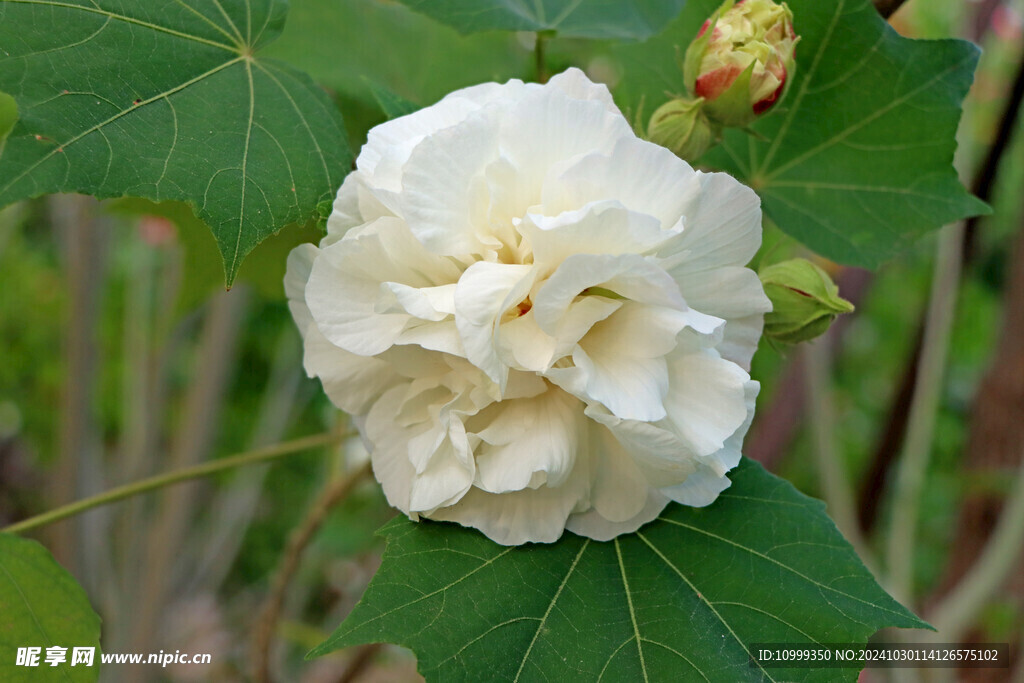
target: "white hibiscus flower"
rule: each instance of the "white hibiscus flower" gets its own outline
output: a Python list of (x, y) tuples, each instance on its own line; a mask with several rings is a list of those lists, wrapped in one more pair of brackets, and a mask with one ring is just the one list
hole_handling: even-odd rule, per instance
[(567, 530), (602, 541), (634, 530), (657, 516), (669, 501), (707, 506), (730, 484), (725, 474), (739, 462), (741, 442), (752, 418), (758, 386), (746, 373), (770, 305), (755, 273), (745, 267), (760, 245), (760, 210), (757, 195), (727, 175), (698, 173), (669, 151), (637, 138), (605, 89), (574, 68), (543, 84), (486, 84), (454, 92), (435, 105), (375, 127), (337, 198), (324, 241), (296, 249), (289, 259), (286, 287), (292, 311), (305, 340), (305, 364), (337, 406), (355, 416), (388, 501), (412, 518), (447, 520), (478, 528), (498, 543), (552, 542)]

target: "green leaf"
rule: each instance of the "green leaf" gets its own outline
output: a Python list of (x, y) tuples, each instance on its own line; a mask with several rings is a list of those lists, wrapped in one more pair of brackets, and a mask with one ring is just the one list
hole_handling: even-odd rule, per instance
[[(6, 683), (53, 681), (85, 682), (98, 680), (100, 665), (100, 619), (92, 609), (84, 592), (71, 575), (57, 563), (46, 549), (38, 543), (10, 534), (0, 534), (0, 645), (0, 679)], [(16, 666), (18, 648), (39, 647), (39, 667)], [(71, 665), (73, 647), (94, 647), (93, 666)], [(53, 667), (45, 663), (47, 647), (65, 647), (66, 662)]]
[(13, 97), (4, 92), (0, 92), (0, 152), (2, 154), (3, 144), (18, 118), (17, 104)]
[(556, 31), (559, 35), (568, 37), (642, 40), (656, 33), (682, 9), (685, 0), (574, 0), (534, 0), (528, 3), (521, 0), (400, 0), (406, 5), (464, 33), (492, 30), (521, 31)]
[[(700, 163), (730, 172), (759, 191), (766, 213), (785, 231), (824, 256), (845, 263), (873, 268), (905, 249), (922, 234), (964, 217), (986, 212), (986, 205), (966, 192), (952, 166), (962, 102), (970, 86), (978, 56), (977, 47), (960, 40), (913, 40), (900, 37), (878, 14), (868, 0), (788, 0), (799, 36), (796, 73), (786, 98), (751, 127), (763, 140), (738, 130), (729, 130), (722, 145), (703, 156)], [(673, 63), (676, 46), (684, 47), (694, 38), (702, 22), (718, 7), (718, 0), (691, 0), (677, 22), (662, 34), (644, 45), (611, 47), (626, 67), (619, 99), (634, 103), (643, 95), (650, 104), (664, 100), (664, 92), (684, 92), (683, 74)]]
[(390, 119), (398, 118), (414, 112), (420, 109), (420, 106), (403, 97), (387, 87), (366, 77), (367, 84), (380, 107), (382, 112)]
[(287, 225), (313, 218), (317, 202), (331, 197), (350, 168), (351, 158), (339, 113), (325, 93), (305, 75), (282, 64), (256, 57), (258, 50), (281, 32), (287, 9), (286, 0), (223, 0), (214, 3), (158, 2), (147, 0), (6, 0), (0, 4), (0, 88), (16, 97), (21, 114), (0, 156), (0, 207), (23, 198), (54, 192), (78, 192), (103, 197), (137, 196), (159, 201), (180, 200), (192, 204), (199, 218), (211, 228), (222, 256), (228, 285), (232, 282), (245, 255), (262, 240)]
[(749, 667), (748, 645), (757, 642), (863, 642), (879, 628), (927, 626), (883, 592), (823, 511), (825, 507), (747, 459), (731, 475), (734, 484), (709, 508), (670, 505), (659, 519), (633, 534), (602, 544), (567, 533), (557, 544), (502, 547), (473, 530), (446, 524), (395, 519), (381, 530), (389, 542), (379, 571), (351, 615), (311, 656), (357, 644), (384, 641), (406, 645), (418, 655), (420, 672), (433, 681), (529, 680), (622, 681), (856, 680), (856, 671), (832, 669), (760, 669)]

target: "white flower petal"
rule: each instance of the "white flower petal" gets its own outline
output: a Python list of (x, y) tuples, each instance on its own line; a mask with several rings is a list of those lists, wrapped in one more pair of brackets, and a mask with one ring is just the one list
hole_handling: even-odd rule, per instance
[(726, 477), (718, 474), (707, 467), (701, 467), (687, 478), (684, 482), (673, 487), (661, 489), (662, 493), (669, 498), (682, 504), (694, 507), (703, 507), (709, 505), (715, 501), (720, 493), (731, 485), (731, 481)]
[(313, 319), (305, 300), (305, 292), (313, 263), (319, 253), (319, 249), (313, 244), (302, 244), (293, 249), (288, 257), (284, 286), (286, 295), (291, 313), (298, 328), (303, 335)]
[(383, 392), (400, 380), (392, 364), (382, 357), (366, 358), (346, 351), (330, 343), (313, 324), (308, 327), (304, 335), (304, 368), (309, 376), (319, 378), (325, 392), (335, 405), (353, 415), (365, 414), (373, 400)]
[(565, 524), (565, 528), (573, 533), (599, 541), (608, 541), (620, 535), (635, 532), (641, 527), (657, 518), (670, 500), (658, 490), (650, 489), (646, 502), (639, 512), (628, 520), (617, 522), (612, 522), (601, 515), (596, 509), (592, 508), (584, 512), (570, 515)]
[(481, 241), (478, 227), (486, 220), (487, 192), (485, 168), (498, 157), (498, 120), (479, 110), (455, 127), (442, 130), (423, 140), (411, 154), (402, 172), (402, 190), (399, 196), (399, 213), (407, 222), (411, 231), (422, 244), (437, 254), (459, 256), (481, 252), (485, 249), (495, 247), (497, 240), (489, 239)]
[(762, 332), (764, 314), (771, 310), (771, 305), (755, 272), (749, 269), (737, 266), (727, 266), (709, 271), (691, 271), (682, 266), (672, 272), (686, 298), (688, 304), (700, 311), (726, 320), (722, 342), (716, 347), (722, 356), (748, 370)]
[(700, 191), (688, 195), (689, 201), (683, 209), (685, 228), (680, 239), (672, 241), (659, 251), (659, 255), (667, 259), (665, 266), (670, 272), (703, 272), (726, 266), (744, 266), (753, 258), (761, 243), (761, 220), (760, 201), (755, 192), (724, 173), (699, 173)]
[[(352, 231), (343, 239), (322, 249), (311, 270), (306, 291), (306, 300), (315, 321), (324, 336), (334, 344), (359, 355), (375, 355), (392, 346), (414, 318), (396, 300), (396, 292), (403, 291), (407, 304), (413, 300), (407, 289), (426, 289), (449, 284), (458, 278), (458, 269), (450, 261), (428, 252), (414, 240), (406, 225), (397, 218), (381, 218), (368, 226)], [(425, 306), (436, 303), (443, 308), (444, 290), (424, 292)], [(430, 310), (428, 320), (438, 320), (437, 310)]]
[(370, 409), (361, 428), (367, 442), (367, 447), (371, 454), (371, 462), (376, 479), (381, 485), (388, 503), (415, 519), (416, 515), (410, 512), (410, 495), (412, 483), (416, 473), (408, 457), (408, 431), (396, 426), (393, 417), (400, 409), (405, 393), (405, 387), (396, 386), (383, 393)]
[(476, 449), (476, 486), (491, 493), (501, 493), (542, 486), (559, 487), (567, 480), (575, 463), (579, 447), (582, 413), (579, 402), (561, 391), (551, 388), (535, 398), (499, 402), (481, 413), (473, 420), (473, 431), (483, 441)]
[(573, 359), (576, 367), (562, 372), (579, 372), (584, 376), (585, 398), (603, 403), (614, 415), (627, 419), (657, 421), (666, 415), (662, 403), (669, 386), (668, 368), (663, 357), (674, 348), (676, 336), (686, 322), (685, 314), (671, 309), (643, 305), (630, 302), (619, 309), (608, 318), (594, 325), (573, 353)]
[(660, 488), (679, 484), (698, 468), (698, 457), (688, 450), (688, 446), (674, 433), (661, 424), (618, 418), (601, 405), (591, 404), (585, 411), (587, 416), (606, 427), (631, 455), (651, 486)]
[(541, 372), (548, 369), (554, 360), (558, 347), (557, 340), (539, 328), (532, 310), (525, 314), (501, 323), (496, 336), (495, 341), (501, 362), (507, 366), (522, 370)]
[(436, 510), (430, 517), (435, 520), (456, 522), (462, 525), (477, 528), (495, 542), (504, 545), (518, 545), (529, 542), (540, 543), (552, 543), (560, 538), (565, 528), (567, 518), (578, 507), (586, 505), (586, 484), (583, 475), (573, 477), (563, 486), (555, 488), (545, 486), (535, 489), (526, 489), (500, 494), (493, 494), (474, 487), (454, 505)]
[(589, 446), (593, 459), (593, 483), (591, 493), (591, 503), (595, 511), (603, 518), (614, 523), (623, 523), (638, 519), (647, 504), (651, 486), (628, 451), (603, 427), (595, 425), (590, 430)]
[(567, 257), (546, 282), (540, 287), (533, 305), (538, 324), (549, 334), (556, 334), (559, 320), (578, 296), (585, 290), (592, 287), (604, 288), (623, 298), (677, 309), (685, 312), (687, 307), (674, 280), (653, 262), (637, 254), (607, 255), (577, 254)]
[(571, 67), (563, 72), (555, 75), (547, 82), (549, 87), (558, 88), (574, 99), (599, 101), (611, 113), (621, 116), (621, 113), (615, 104), (607, 86), (602, 83), (595, 83), (590, 80), (583, 71), (575, 67)]
[(544, 213), (552, 215), (613, 197), (627, 209), (650, 216), (658, 221), (662, 229), (669, 230), (675, 227), (701, 189), (700, 175), (676, 155), (663, 147), (634, 137), (621, 138), (609, 153), (590, 153), (581, 157), (555, 177), (549, 177), (545, 185), (541, 207)]
[(435, 323), (407, 325), (403, 331), (395, 338), (395, 345), (415, 345), (427, 349), (457, 356), (464, 356), (465, 352), (454, 319), (448, 319)]
[(508, 368), (501, 363), (495, 344), (495, 334), (502, 315), (510, 308), (525, 298), (532, 284), (532, 267), (527, 265), (499, 264), (481, 261), (474, 264), (462, 275), (455, 292), (456, 324), (461, 336), (467, 359), (481, 369), (496, 382), (503, 383)]
[(403, 312), (425, 321), (440, 321), (454, 314), (454, 294), (456, 285), (454, 283), (432, 287), (415, 288), (396, 282), (383, 282), (381, 286), (381, 296), (375, 307), (377, 313), (386, 313)]
[(500, 152), (519, 172), (524, 189), (535, 203), (539, 203), (545, 178), (551, 170), (569, 162), (573, 157), (598, 151), (611, 151), (618, 139), (634, 135), (627, 121), (600, 99), (577, 99), (556, 87), (526, 94), (504, 113), (500, 134)]
[(654, 217), (629, 211), (616, 200), (590, 203), (578, 210), (568, 210), (553, 216), (529, 213), (518, 229), (528, 241), (535, 262), (557, 265), (573, 254), (609, 254), (646, 253), (672, 236), (672, 231), (663, 231), (659, 222)]
[(402, 168), (418, 144), (437, 132), (451, 127), (463, 121), (471, 113), (479, 109), (481, 105), (469, 98), (461, 97), (448, 97), (433, 106), (422, 109), (414, 116), (405, 116), (393, 119), (375, 127), (369, 132), (367, 141), (357, 159), (357, 167), (363, 176), (372, 179), (374, 187), (400, 193), (402, 186)]
[(338, 192), (332, 208), (332, 212), (327, 221), (327, 234), (332, 237), (332, 242), (342, 237), (349, 229), (359, 226), (365, 222), (359, 208), (358, 175), (349, 173)]
[(723, 448), (727, 439), (735, 433), (748, 417), (746, 394), (750, 376), (735, 364), (723, 359), (713, 349), (703, 349), (693, 352), (677, 351), (668, 358), (671, 381), (664, 403), (668, 415), (667, 420), (697, 456), (711, 454)]
[[(430, 456), (427, 466), (414, 477), (411, 486), (409, 507), (411, 511), (429, 516), (435, 509), (453, 504), (464, 496), (472, 486), (474, 478), (474, 470), (470, 447), (461, 420), (452, 420), (445, 437)], [(410, 441), (410, 449), (414, 448), (415, 441)]]

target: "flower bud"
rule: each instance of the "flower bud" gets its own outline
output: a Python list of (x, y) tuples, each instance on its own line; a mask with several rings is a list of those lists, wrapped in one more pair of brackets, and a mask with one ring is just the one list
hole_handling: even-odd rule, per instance
[(688, 160), (698, 159), (712, 145), (717, 137), (714, 127), (702, 112), (703, 98), (694, 99), (678, 98), (670, 101), (658, 108), (651, 117), (646, 136), (650, 141), (668, 148), (682, 158)]
[(793, 28), (793, 14), (785, 3), (777, 4), (771, 0), (727, 0), (704, 25), (686, 52), (683, 69), (687, 87), (696, 95), (706, 100), (705, 112), (711, 120), (726, 126), (744, 127), (770, 108), (781, 98), (794, 66), (794, 50), (798, 39)]
[(771, 339), (788, 344), (794, 344), (818, 337), (826, 331), (837, 315), (852, 312), (855, 306), (839, 296), (838, 289), (827, 273), (816, 265), (804, 259), (794, 259), (770, 265), (758, 272), (766, 293), (773, 305), (773, 311), (765, 315), (764, 335)]

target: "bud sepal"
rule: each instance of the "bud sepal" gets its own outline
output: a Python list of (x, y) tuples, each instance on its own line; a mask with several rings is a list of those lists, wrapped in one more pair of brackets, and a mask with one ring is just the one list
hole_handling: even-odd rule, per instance
[(685, 160), (692, 161), (698, 158), (718, 141), (721, 133), (721, 127), (711, 122), (704, 114), (704, 99), (675, 98), (658, 108), (651, 117), (646, 134), (647, 139), (672, 151)]

